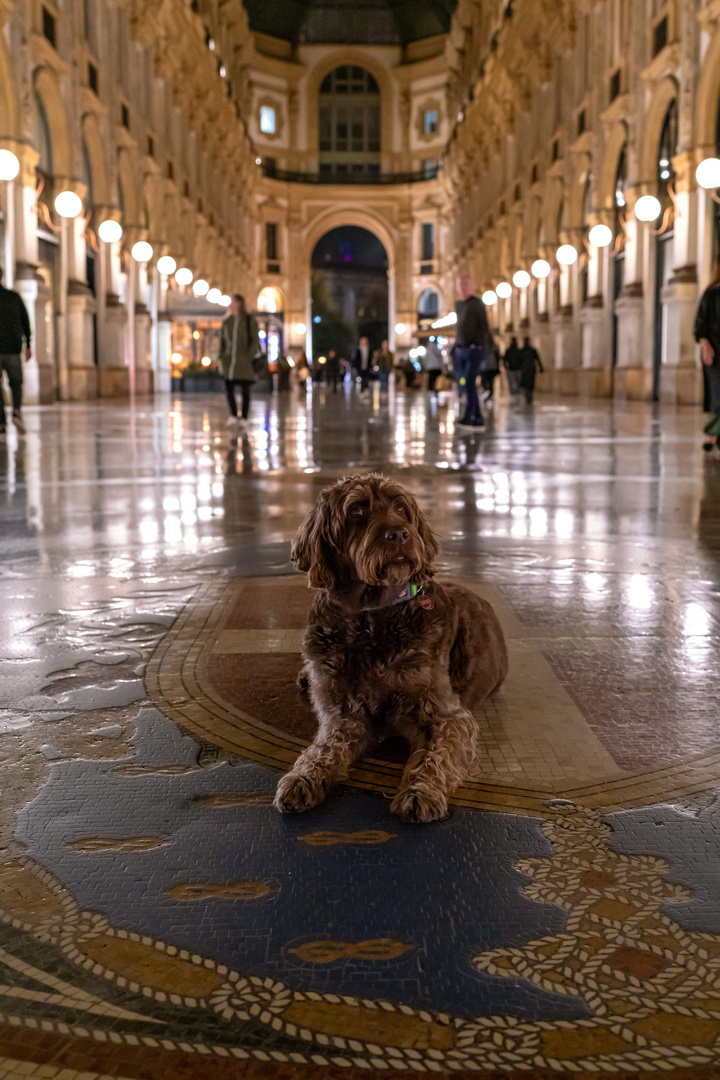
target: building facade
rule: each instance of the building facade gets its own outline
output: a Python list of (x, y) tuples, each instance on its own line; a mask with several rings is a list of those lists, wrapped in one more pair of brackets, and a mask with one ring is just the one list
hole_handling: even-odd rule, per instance
[[(312, 349), (311, 260), (316, 243), (333, 227), (356, 224), (373, 232), (387, 251), (389, 329), (394, 348), (410, 346), (420, 313), (452, 311), (457, 273), (467, 269), (487, 294), (501, 292), (491, 314), (500, 338), (528, 333), (538, 345), (548, 370), (545, 385), (563, 393), (699, 402), (702, 382), (691, 330), (698, 297), (709, 278), (718, 243), (716, 191), (698, 186), (697, 165), (717, 155), (720, 88), (720, 2), (713, 0), (422, 0), (412, 5), (303, 3), (303, 19), (289, 17), (287, 4), (200, 0), (59, 0), (1, 0), (0, 145), (19, 159), (19, 175), (1, 183), (4, 276), (25, 298), (34, 325), (35, 354), (27, 369), (27, 401), (75, 400), (169, 389), (170, 327), (174, 312), (214, 310), (205, 298), (242, 291), (253, 308), (270, 308), (283, 315), (286, 347)], [(76, 216), (61, 216), (56, 198), (70, 192), (81, 199)], [(635, 207), (644, 195), (657, 199), (653, 220), (642, 220)], [(101, 224), (120, 222), (123, 236), (106, 241)]]
[[(469, 267), (484, 288), (512, 292), (494, 306), (495, 325), (502, 335), (528, 333), (538, 344), (550, 372), (545, 383), (560, 392), (696, 403), (702, 399), (702, 382), (692, 330), (700, 290), (708, 283), (718, 248), (716, 192), (699, 187), (695, 171), (702, 160), (718, 156), (718, 104), (720, 100), (720, 3), (697, 0), (522, 0), (491, 4), (460, 0), (447, 55), (454, 72), (452, 107), (456, 121), (445, 158), (452, 265)], [(513, 277), (524, 270), (531, 278), (528, 287), (513, 286)], [(594, 233), (606, 247), (590, 243), (590, 230), (599, 224), (607, 228)], [(532, 267), (540, 259), (550, 265), (538, 267), (547, 277), (535, 278)]]

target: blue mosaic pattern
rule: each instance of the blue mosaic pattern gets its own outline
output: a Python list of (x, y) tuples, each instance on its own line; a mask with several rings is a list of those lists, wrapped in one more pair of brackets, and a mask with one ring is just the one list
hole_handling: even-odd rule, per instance
[[(551, 853), (533, 818), (458, 810), (448, 822), (430, 827), (404, 826), (392, 820), (383, 797), (342, 791), (333, 794), (322, 808), (296, 818), (283, 817), (267, 804), (209, 809), (196, 799), (209, 794), (257, 795), (272, 792), (277, 777), (264, 767), (221, 765), (177, 775), (125, 775), (115, 762), (70, 761), (55, 764), (49, 782), (20, 816), (19, 834), (30, 855), (65, 884), (83, 908), (104, 913), (115, 927), (146, 934), (216, 960), (247, 974), (273, 975), (300, 989), (380, 998), (459, 1015), (509, 1014), (528, 1019), (571, 1019), (587, 1015), (583, 1002), (546, 992), (526, 982), (473, 972), (470, 960), (478, 952), (522, 943), (563, 930), (566, 914), (557, 907), (530, 901), (519, 893), (525, 881), (512, 867), (519, 860)], [(132, 764), (194, 766), (198, 747), (153, 709), (144, 709)], [(187, 883), (223, 884), (238, 881), (265, 882), (272, 890), (260, 899), (189, 902), (170, 899), (165, 890)], [(167, 837), (167, 845), (140, 852), (83, 852), (66, 845), (89, 837)], [(392, 835), (385, 843), (312, 846), (300, 838), (326, 829), (341, 834), (378, 829)], [(382, 937), (410, 947), (395, 959), (366, 960), (351, 955), (356, 943)], [(311, 963), (290, 951), (322, 940), (349, 944), (332, 963)]]

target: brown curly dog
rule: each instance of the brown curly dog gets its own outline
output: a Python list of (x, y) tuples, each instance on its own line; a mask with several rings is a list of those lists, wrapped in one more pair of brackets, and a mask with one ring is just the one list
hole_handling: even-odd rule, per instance
[(428, 822), (448, 816), (448, 797), (466, 779), (475, 757), (478, 723), (470, 710), (501, 685), (507, 672), (507, 652), (501, 628), (490, 605), (461, 586), (433, 582), (437, 542), (414, 498), (394, 481), (373, 474), (343, 479), (322, 491), (317, 505), (304, 521), (292, 548), (292, 561), (318, 592), (313, 604), (304, 643), (305, 676), (319, 725), (315, 739), (279, 783), (274, 805), (283, 812), (302, 812), (322, 802), (331, 784), (345, 779), (353, 763), (389, 735), (402, 735), (412, 750), (390, 810), (405, 821)]

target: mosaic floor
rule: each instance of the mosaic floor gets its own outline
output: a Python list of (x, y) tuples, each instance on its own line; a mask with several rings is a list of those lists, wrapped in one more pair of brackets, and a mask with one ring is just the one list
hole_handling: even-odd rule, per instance
[[(500, 400), (485, 434), (454, 431), (452, 403), (419, 395), (364, 401), (318, 392), (309, 398), (255, 399), (248, 435), (228, 435), (221, 396), (27, 409), (27, 437), (0, 442), (0, 937), (0, 1078), (264, 1078), (320, 1080), (380, 1073), (401, 1079), (429, 1073), (481, 1077), (720, 1077), (720, 733), (716, 688), (720, 667), (720, 462), (701, 454), (697, 412), (541, 398), (532, 412)], [(423, 828), (400, 824), (387, 808), (401, 772), (402, 748), (388, 742), (318, 809), (298, 817), (282, 817), (271, 806), (276, 780), (313, 733), (313, 717), (295, 682), (310, 594), (288, 562), (290, 539), (325, 482), (367, 467), (395, 474), (414, 492), (442, 538), (443, 573), (491, 600), (503, 623), (512, 659), (508, 683), (480, 714), (484, 752), (478, 771), (457, 794), (449, 820)]]

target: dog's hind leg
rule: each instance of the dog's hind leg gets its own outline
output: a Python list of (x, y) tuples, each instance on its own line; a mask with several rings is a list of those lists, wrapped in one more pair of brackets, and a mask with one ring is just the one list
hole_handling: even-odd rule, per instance
[(452, 713), (435, 718), (422, 733), (427, 745), (415, 748), (406, 765), (399, 790), (390, 806), (391, 811), (403, 820), (410, 822), (428, 822), (445, 818), (448, 814), (448, 797), (467, 777), (470, 764), (473, 760), (477, 738), (477, 723), (472, 715), (459, 705)]
[(330, 786), (345, 779), (353, 762), (363, 754), (369, 743), (369, 736), (365, 722), (355, 718), (344, 718), (333, 722), (331, 726), (321, 728), (315, 740), (296, 761), (291, 771), (281, 778), (274, 802), (275, 808), (286, 813), (298, 813), (312, 808), (322, 802)]

